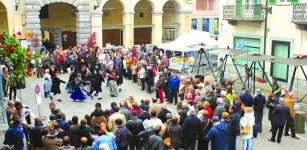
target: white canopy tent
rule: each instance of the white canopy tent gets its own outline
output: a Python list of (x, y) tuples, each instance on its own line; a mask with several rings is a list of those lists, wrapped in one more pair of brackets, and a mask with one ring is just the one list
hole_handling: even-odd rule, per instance
[(191, 30), (191, 32), (185, 33), (184, 33), (175, 40), (171, 42), (158, 45), (158, 47), (167, 50), (184, 52), (193, 51), (197, 51), (199, 50), (199, 46), (206, 49), (206, 47), (211, 48), (217, 48), (218, 46), (218, 41), (217, 41), (212, 37), (211, 36), (209, 32), (200, 31), (196, 30)]

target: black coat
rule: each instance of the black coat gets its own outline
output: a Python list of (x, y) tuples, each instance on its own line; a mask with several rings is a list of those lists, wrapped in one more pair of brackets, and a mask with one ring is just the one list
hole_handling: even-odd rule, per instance
[(161, 123), (165, 123), (167, 121), (166, 117), (167, 113), (172, 113), (169, 111), (170, 110), (164, 109), (160, 111), (157, 117), (163, 122)]
[(101, 89), (102, 83), (103, 81), (104, 83), (104, 79), (102, 74), (97, 73), (97, 75), (96, 73), (92, 82), (94, 91), (98, 92), (102, 92), (102, 87)]
[(55, 94), (61, 94), (60, 85), (60, 83), (64, 83), (66, 82), (62, 80), (57, 77), (54, 77), (52, 80), (51, 92)]
[(191, 143), (191, 141), (196, 141), (197, 137), (201, 130), (201, 120), (197, 117), (194, 115), (187, 117), (184, 121), (182, 128), (182, 138), (183, 136), (182, 141), (184, 146), (188, 146), (187, 144)]
[(266, 100), (265, 96), (261, 94), (257, 94), (254, 98), (254, 111), (263, 112), (264, 107), (266, 102)]
[(143, 121), (147, 119), (150, 120), (150, 115), (148, 111), (144, 111), (142, 112), (138, 115), (138, 119), (141, 119)]
[(34, 147), (43, 147), (42, 140), (42, 136), (43, 136), (42, 132), (43, 126), (44, 128), (43, 124), (39, 124), (41, 125), (35, 125), (35, 126), (31, 128), (30, 133), (30, 139), (33, 146)]
[(283, 104), (280, 104), (276, 105), (272, 114), (273, 114), (273, 123), (279, 125), (285, 125), (288, 117), (290, 117), (290, 109), (287, 105)]
[(273, 121), (273, 114), (272, 114), (274, 110), (275, 106), (273, 105), (275, 105), (275, 101), (267, 100), (266, 105), (267, 108), (269, 109), (268, 118), (269, 121)]
[(140, 142), (140, 140), (138, 136), (138, 134), (144, 130), (143, 123), (144, 122), (140, 119), (134, 118), (133, 119), (128, 121), (125, 126), (126, 126), (128, 130), (129, 130), (131, 134), (129, 136), (129, 141), (132, 142)]
[(187, 117), (187, 114), (189, 110), (189, 108), (185, 108), (181, 111), (180, 116), (180, 125), (182, 126), (184, 122)]

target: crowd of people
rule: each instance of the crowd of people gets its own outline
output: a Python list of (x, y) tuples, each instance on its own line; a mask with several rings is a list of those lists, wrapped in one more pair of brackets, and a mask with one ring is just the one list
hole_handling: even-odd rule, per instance
[[(211, 150), (236, 150), (237, 136), (242, 136), (242, 150), (251, 150), (257, 134), (262, 132), (262, 125), (263, 111), (266, 106), (269, 110), (269, 119), (272, 124), (272, 137), (268, 140), (275, 142), (277, 133), (277, 143), (281, 142), (282, 134), (287, 135), (290, 127), (292, 137), (298, 139), (295, 133), (293, 122), (294, 117), (292, 100), (294, 96), (292, 92), (280, 91), (275, 79), (272, 93), (267, 100), (259, 88), (255, 90), (255, 95), (250, 95), (250, 90), (246, 89), (243, 93), (235, 94), (230, 80), (223, 80), (222, 83), (214, 82), (190, 75), (186, 77), (177, 75), (177, 72), (168, 70), (169, 62), (169, 56), (161, 50), (155, 48), (151, 53), (142, 45), (142, 52), (134, 48), (130, 50), (124, 50), (104, 51), (99, 48), (91, 49), (84, 47), (50, 52), (43, 48), (41, 50), (42, 56), (37, 59), (36, 72), (38, 77), (44, 77), (44, 95), (52, 100), (55, 95), (61, 103), (61, 94), (60, 83), (67, 83), (66, 90), (71, 93), (70, 98), (75, 101), (85, 101), (89, 96), (92, 100), (96, 94), (99, 100), (103, 98), (101, 86), (108, 86), (111, 96), (117, 97), (125, 78), (129, 81), (139, 85), (141, 90), (151, 93), (155, 91), (156, 95), (151, 101), (147, 99), (137, 100), (130, 96), (118, 103), (111, 101), (111, 108), (102, 110), (101, 103), (96, 103), (95, 108), (92, 112), (84, 116), (76, 115), (67, 119), (65, 113), (56, 107), (54, 102), (49, 102), (50, 113), (48, 122), (44, 124), (41, 118), (33, 115), (29, 109), (24, 107), (21, 103), (10, 98), (6, 111), (9, 128), (6, 133), (4, 144), (19, 150), (25, 149), (24, 142), (25, 138), (28, 149), (43, 149), (47, 150), (64, 149), (124, 150), (128, 149), (147, 150), (177, 149), (181, 148), (204, 150), (208, 149), (211, 141)], [(60, 79), (59, 74), (68, 72), (70, 77), (67, 82)], [(172, 112), (168, 108), (169, 104), (177, 105), (177, 110)], [(34, 120), (34, 126), (30, 123)], [(283, 130), (286, 124), (285, 133)]]

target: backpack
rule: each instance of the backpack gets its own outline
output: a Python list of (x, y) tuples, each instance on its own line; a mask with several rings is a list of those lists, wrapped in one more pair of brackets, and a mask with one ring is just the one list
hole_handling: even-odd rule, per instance
[(243, 135), (250, 135), (251, 133), (252, 126), (249, 121), (249, 118), (245, 117), (242, 117), (240, 120), (240, 134)]

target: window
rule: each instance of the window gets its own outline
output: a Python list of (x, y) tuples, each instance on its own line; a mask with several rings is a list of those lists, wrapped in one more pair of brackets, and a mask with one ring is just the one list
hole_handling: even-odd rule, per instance
[(202, 30), (208, 32), (209, 32), (209, 18), (203, 18), (202, 26)]
[(280, 0), (281, 3), (290, 3), (292, 1), (290, 0)]
[(208, 0), (196, 0), (196, 9), (199, 10), (207, 10)]
[(164, 40), (174, 40), (175, 38), (175, 28), (164, 28), (163, 37)]
[[(261, 44), (260, 43), (260, 39), (258, 38), (252, 38), (238, 37), (234, 37), (234, 46), (237, 50), (238, 49), (246, 50), (246, 53), (243, 55), (248, 54), (256, 53), (260, 54), (260, 48)], [(252, 62), (243, 60), (236, 60), (236, 64), (241, 65), (248, 64), (250, 66)], [(258, 68), (258, 64), (256, 64), (256, 68)]]
[(214, 0), (208, 0), (209, 10), (214, 10)]
[(192, 19), (192, 23), (191, 26), (192, 24), (192, 29), (197, 29), (197, 19)]

